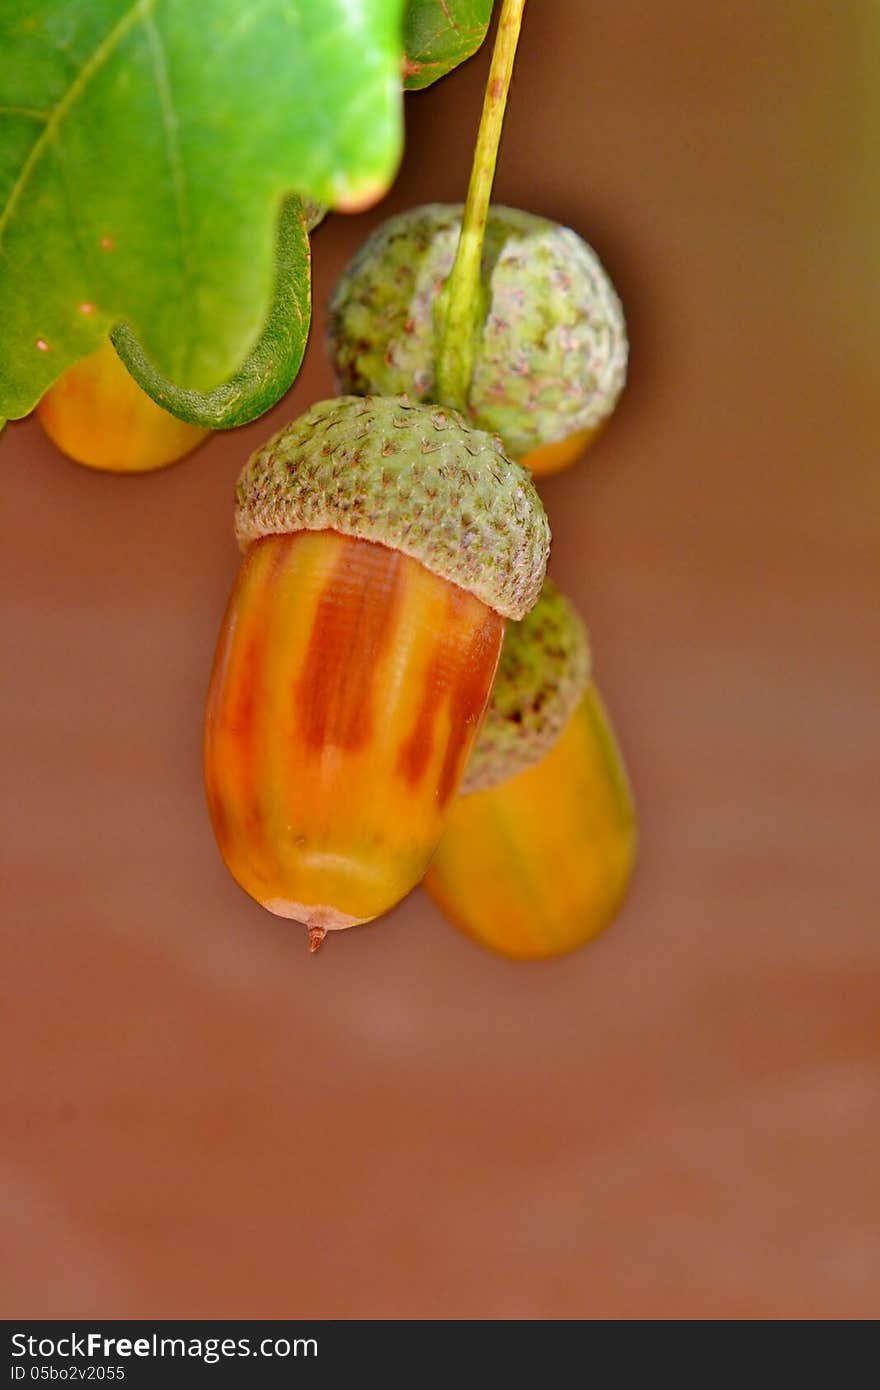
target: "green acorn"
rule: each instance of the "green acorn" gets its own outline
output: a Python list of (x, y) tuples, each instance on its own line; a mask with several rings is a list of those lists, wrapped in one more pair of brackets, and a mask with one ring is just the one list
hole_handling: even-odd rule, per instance
[[(467, 413), (478, 427), (499, 434), (509, 455), (537, 473), (556, 472), (573, 462), (610, 417), (625, 382), (627, 358), (626, 330), (620, 301), (595, 253), (574, 231), (532, 214), (495, 205), (489, 211), (483, 247), (481, 279), (482, 295)], [(341, 278), (331, 299), (328, 332), (329, 350), (342, 390), (355, 394), (406, 394), (418, 402), (436, 399), (435, 367), (443, 308), (443, 288), (453, 266), (461, 230), (462, 206), (430, 204), (390, 218), (367, 239)]]

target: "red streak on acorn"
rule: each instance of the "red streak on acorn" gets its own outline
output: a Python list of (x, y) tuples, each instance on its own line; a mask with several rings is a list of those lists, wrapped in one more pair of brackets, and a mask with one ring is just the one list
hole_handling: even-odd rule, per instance
[[(446, 707), (451, 727), (451, 737), (447, 744), (437, 786), (438, 805), (443, 806), (456, 788), (459, 779), (463, 741), (475, 731), (485, 706), (485, 667), (493, 658), (504, 622), (492, 610), (486, 609), (484, 621), (473, 630), (466, 645), (446, 641), (442, 632), (438, 635), (439, 649), (432, 657), (425, 672), (421, 701), (410, 733), (400, 752), (398, 768), (412, 786), (417, 785), (426, 772), (435, 744), (435, 726), (441, 708)], [(464, 591), (450, 586), (447, 608), (449, 632), (457, 632), (471, 598)]]
[[(396, 637), (396, 616), (401, 599), (402, 574), (400, 553), (364, 541), (354, 552), (341, 555), (317, 600), (310, 640), (295, 697), (306, 742), (318, 749), (328, 744), (353, 751), (368, 745), (374, 728), (375, 668)], [(345, 684), (339, 689), (337, 666), (339, 654), (352, 650), (356, 643), (364, 658), (348, 669)], [(296, 543), (295, 535), (287, 543)]]

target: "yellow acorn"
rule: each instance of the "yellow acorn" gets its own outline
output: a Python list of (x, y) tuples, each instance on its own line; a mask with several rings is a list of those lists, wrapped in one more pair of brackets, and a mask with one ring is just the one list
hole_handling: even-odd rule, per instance
[(237, 882), (269, 911), (306, 923), (316, 945), (327, 930), (367, 921), (390, 909), (421, 879), (442, 832), (487, 704), (503, 638), (504, 618), (523, 616), (539, 594), (550, 540), (544, 511), (525, 472), (506, 458), (496, 439), (467, 425), (456, 413), (399, 400), (348, 397), (319, 403), (252, 455), (237, 486), (236, 532), (244, 557), (221, 630), (210, 688), (205, 729), (205, 774), (209, 807), (221, 854)]
[(108, 338), (99, 350), (70, 366), (44, 395), (35, 410), (45, 432), (62, 452), (76, 461), (96, 469), (124, 473), (151, 471), (178, 460), (195, 448), (211, 431), (183, 422), (157, 405), (132, 378)]
[(564, 953), (583, 945), (611, 922), (624, 900), (634, 865), (637, 839), (635, 809), (624, 764), (600, 696), (590, 677), (590, 656), (585, 628), (571, 605), (548, 579), (536, 606), (523, 621), (509, 624), (490, 705), (463, 784), (424, 884), (450, 920), (476, 941), (510, 958), (539, 959)]

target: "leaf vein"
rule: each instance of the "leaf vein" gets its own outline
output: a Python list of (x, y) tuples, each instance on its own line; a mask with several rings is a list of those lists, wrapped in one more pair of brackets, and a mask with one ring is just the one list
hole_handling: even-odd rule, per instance
[(65, 93), (57, 103), (24, 162), (4, 208), (0, 212), (0, 244), (21, 195), (34, 169), (51, 143), (58, 129), (95, 74), (125, 36), (153, 7), (155, 0), (138, 0), (107, 34), (89, 58), (79, 70)]
[(0, 105), (0, 115), (7, 115), (27, 117), (37, 120), (49, 120), (51, 112), (23, 106)]
[(144, 14), (144, 25), (154, 69), (157, 93), (161, 109), (167, 155), (170, 168), (180, 249), (182, 287), (190, 330), (186, 347), (180, 367), (180, 374), (184, 377), (191, 358), (194, 339), (198, 331), (195, 321), (194, 270), (190, 212), (185, 171), (180, 142), (180, 127), (172, 95), (168, 62), (162, 34), (152, 15)]

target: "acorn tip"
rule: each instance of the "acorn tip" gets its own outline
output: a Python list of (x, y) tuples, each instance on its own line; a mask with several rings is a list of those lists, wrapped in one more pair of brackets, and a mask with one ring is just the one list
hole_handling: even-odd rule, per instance
[(327, 934), (326, 928), (318, 925), (310, 925), (308, 929), (308, 946), (309, 952), (313, 954), (319, 950)]

